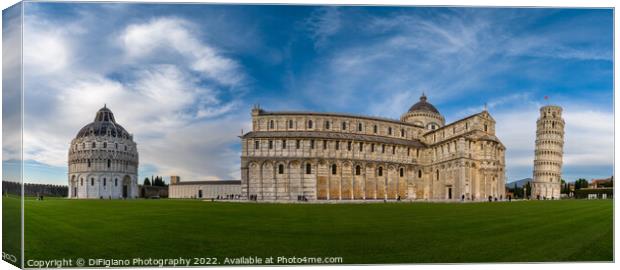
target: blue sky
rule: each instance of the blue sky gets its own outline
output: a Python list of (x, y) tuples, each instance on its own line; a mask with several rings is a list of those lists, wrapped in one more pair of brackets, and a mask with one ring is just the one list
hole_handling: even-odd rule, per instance
[(613, 14), (611, 9), (534, 9), (296, 6), (114, 4), (26, 3), (24, 33), (25, 141), (26, 177), (31, 182), (65, 183), (67, 147), (79, 129), (91, 121), (96, 111), (106, 103), (121, 124), (134, 134), (140, 153), (140, 179), (152, 174), (181, 176), (187, 180), (239, 178), (239, 134), (250, 129), (250, 107), (258, 102), (266, 110), (303, 110), (341, 112), (397, 118), (416, 102), (423, 90), (449, 123), (481, 111), (485, 102), (497, 123), (497, 134), (507, 147), (507, 174), (509, 181), (531, 176), (536, 118), (544, 96), (565, 109), (566, 133), (564, 179), (609, 177), (613, 169)]

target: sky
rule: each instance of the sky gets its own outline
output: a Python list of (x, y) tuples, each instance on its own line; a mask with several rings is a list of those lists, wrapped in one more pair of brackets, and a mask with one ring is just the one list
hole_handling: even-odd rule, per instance
[[(114, 113), (117, 121), (133, 134), (140, 154), (139, 180), (152, 175), (179, 175), (185, 180), (240, 179), (240, 133), (250, 131), (250, 110), (254, 103), (266, 110), (299, 110), (349, 113), (398, 119), (424, 92), (449, 123), (483, 110), (485, 102), (496, 123), (497, 135), (506, 147), (506, 171), (508, 182), (532, 176), (536, 122), (540, 105), (553, 104), (563, 106), (566, 125), (563, 178), (569, 180), (607, 177), (613, 174), (614, 117), (613, 110), (613, 14), (611, 9), (466, 8), (250, 5), (63, 3), (24, 3), (24, 143), (25, 177), (28, 182), (66, 184), (68, 145), (81, 127), (92, 121), (97, 110), (106, 104)], [(10, 167), (17, 157), (8, 145), (3, 147), (3, 164)], [(6, 25), (12, 18), (3, 18)]]

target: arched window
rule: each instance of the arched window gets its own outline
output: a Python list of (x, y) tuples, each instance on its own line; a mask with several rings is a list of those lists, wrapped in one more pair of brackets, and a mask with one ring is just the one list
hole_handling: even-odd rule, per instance
[(287, 145), (286, 144), (286, 140), (282, 140), (282, 149), (286, 149)]
[(306, 174), (311, 174), (312, 172), (312, 168), (310, 163), (306, 163)]
[(439, 180), (439, 172), (440, 171), (436, 170), (436, 180)]
[(422, 178), (422, 172), (420, 169), (418, 172), (418, 177), (421, 178)]
[(293, 120), (289, 120), (288, 123), (289, 128), (291, 128), (292, 130), (293, 126)]
[(278, 167), (278, 174), (283, 174), (284, 172), (284, 166), (283, 164), (279, 164)]
[(363, 142), (359, 142), (359, 151), (362, 152), (363, 152)]
[(374, 125), (373, 130), (374, 133), (376, 134), (378, 132), (378, 128), (377, 125)]
[(90, 167), (91, 167), (91, 161), (89, 158), (87, 161), (87, 166)]
[(373, 144), (375, 143), (371, 144), (371, 152), (374, 152), (375, 150), (375, 144)]
[(385, 145), (382, 145), (382, 153), (385, 153)]
[(401, 137), (405, 137), (405, 130), (403, 129), (401, 129)]
[(343, 121), (342, 124), (342, 130), (346, 130), (347, 128), (347, 123)]
[(115, 143), (115, 149), (118, 149), (118, 143)]
[(110, 168), (111, 166), (111, 161), (109, 158), (107, 161), (107, 167)]
[(486, 124), (484, 124), (484, 131), (487, 132), (488, 130), (488, 125)]
[(325, 129), (330, 129), (330, 123), (327, 119), (325, 122)]
[(308, 120), (308, 122), (307, 127), (311, 129), (312, 127), (313, 129), (313, 124), (312, 120)]
[(269, 129), (274, 129), (274, 120), (270, 120), (269, 125)]
[(91, 178), (91, 186), (94, 186), (94, 178)]
[(93, 142), (92, 144), (92, 148), (95, 148), (96, 146), (96, 142)]
[(255, 149), (259, 149), (260, 145), (260, 141), (259, 140), (255, 140)]
[(268, 142), (268, 147), (269, 149), (273, 149), (273, 142), (274, 141), (270, 140)]
[(355, 174), (357, 175), (361, 175), (361, 168), (358, 164), (355, 169)]
[(107, 148), (107, 142), (104, 142), (103, 144), (103, 148)]
[(392, 135), (392, 127), (388, 127), (388, 135)]
[(361, 131), (359, 132), (363, 131), (363, 128), (362, 123), (358, 123), (358, 131)]
[(378, 167), (378, 171), (377, 172), (378, 176), (383, 176), (383, 168), (382, 167)]
[(80, 181), (80, 186), (83, 186), (83, 178), (81, 178)]
[(128, 146), (124, 146), (124, 151), (127, 151), (128, 148), (126, 147)]
[(106, 186), (107, 184), (107, 179), (105, 178), (103, 178), (103, 186)]
[(331, 171), (332, 175), (336, 175), (337, 173), (337, 168), (336, 164), (332, 164), (331, 169)]
[(348, 141), (347, 148), (348, 151), (351, 151), (352, 146), (352, 142), (350, 141)]
[(118, 184), (118, 179), (115, 179), (115, 186), (119, 185)]
[(402, 168), (400, 168), (400, 177), (404, 177), (404, 169)]

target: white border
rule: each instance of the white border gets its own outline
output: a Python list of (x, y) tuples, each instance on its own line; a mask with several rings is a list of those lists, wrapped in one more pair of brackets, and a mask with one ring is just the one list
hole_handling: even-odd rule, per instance
[[(148, 1), (140, 0), (129, 1), (125, 0), (107, 2), (169, 2), (192, 3), (237, 3), (260, 4), (311, 4), (318, 5), (322, 4), (337, 5), (404, 5), (411, 6), (415, 5), (426, 6), (482, 6), (515, 7), (584, 7), (615, 8), (617, 5), (616, 1), (590, 0), (591, 1), (575, 0), (505, 0), (501, 1), (483, 0), (469, 0), (465, 1), (451, 0), (434, 1), (422, 0), (344, 0), (331, 1), (323, 0), (267, 0), (263, 1), (251, 0), (214, 0), (204, 1), (152, 0)], [(614, 263), (542, 263), (540, 264), (444, 264), (422, 265), (418, 264), (400, 265), (338, 266), (295, 266), (295, 269), (347, 269), (351, 268), (362, 269), (380, 268), (385, 269), (426, 269), (439, 270), (448, 269), (481, 270), (494, 270), (500, 268), (504, 270), (542, 269), (547, 270), (551, 268), (560, 268), (564, 270), (579, 270), (595, 268), (602, 269), (615, 269)], [(614, 113), (616, 104), (615, 99), (618, 87), (618, 83), (615, 79), (617, 75), (615, 64), (620, 58), (614, 53)], [(2, 11), (20, 1), (12, 0), (2, 0), (0, 4)], [(615, 221), (615, 217), (618, 213), (618, 209), (614, 207), (614, 246), (618, 237), (618, 225)], [(616, 33), (619, 25), (614, 13), (614, 52), (618, 41)], [(5, 269), (18, 269), (4, 261), (0, 261), (0, 268)], [(619, 117), (614, 117), (615, 132), (617, 130), (620, 122)], [(64, 2), (105, 2), (107, 1), (82, 0), (80, 1), (61, 1)], [(619, 152), (620, 147), (615, 143), (614, 158)], [(232, 270), (245, 269), (248, 267), (225, 267)], [(260, 269), (283, 269), (279, 267), (260, 267)], [(178, 268), (138, 268), (142, 269), (180, 269)], [(614, 249), (614, 258), (618, 258), (618, 249)], [(213, 268), (185, 268), (188, 269), (218, 269)], [(614, 197), (617, 198), (618, 192), (616, 188)], [(0, 104), (0, 124), (1, 122), (1, 102)], [(614, 161), (614, 172), (617, 169)], [(2, 24), (0, 19), (0, 30)], [(0, 167), (0, 176), (2, 171)], [(0, 238), (2, 233), (0, 229)]]

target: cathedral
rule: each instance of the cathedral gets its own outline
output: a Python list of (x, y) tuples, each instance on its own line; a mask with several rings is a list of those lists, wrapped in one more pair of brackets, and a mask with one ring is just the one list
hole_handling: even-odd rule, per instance
[(242, 197), (248, 200), (267, 201), (296, 201), (395, 200), (420, 201), (477, 201), (503, 199), (505, 195), (505, 147), (495, 135), (495, 121), (486, 109), (480, 112), (448, 124), (437, 108), (429, 102), (426, 96), (422, 95), (417, 103), (401, 116), (400, 120), (339, 113), (284, 111), (268, 111), (256, 106), (252, 110), (252, 131), (241, 135), (241, 183)]
[(117, 123), (111, 110), (105, 106), (97, 112), (93, 122), (88, 124), (82, 128), (71, 142), (68, 156), (69, 198), (82, 199), (104, 199), (137, 198), (138, 194), (137, 174), (138, 164), (137, 144), (133, 141), (133, 136)]

